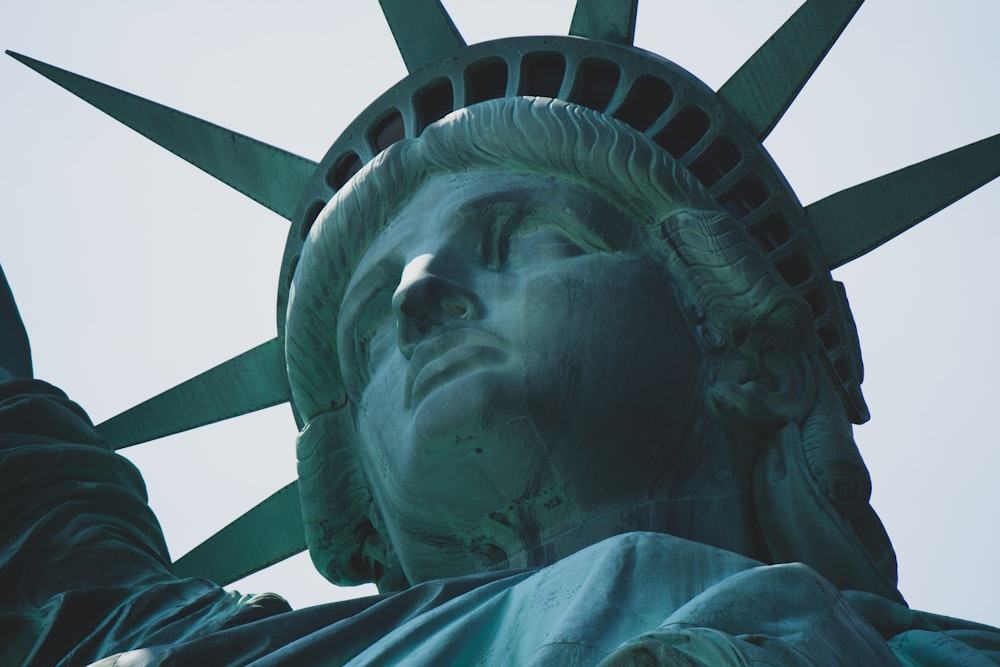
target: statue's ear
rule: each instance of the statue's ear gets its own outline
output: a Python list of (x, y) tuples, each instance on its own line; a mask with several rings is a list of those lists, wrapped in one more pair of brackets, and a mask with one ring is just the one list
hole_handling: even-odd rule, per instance
[(757, 331), (734, 337), (719, 355), (709, 390), (709, 394), (714, 410), (736, 425), (754, 428), (779, 426), (804, 419), (813, 405), (816, 390), (812, 367), (803, 351), (786, 337), (767, 331)]

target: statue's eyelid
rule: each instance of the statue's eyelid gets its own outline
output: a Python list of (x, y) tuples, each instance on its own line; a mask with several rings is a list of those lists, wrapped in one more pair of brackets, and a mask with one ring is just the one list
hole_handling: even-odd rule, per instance
[(487, 267), (494, 270), (501, 268), (507, 262), (511, 237), (520, 227), (523, 217), (520, 210), (501, 210), (493, 220), (484, 239), (484, 261)]
[(512, 238), (521, 233), (528, 235), (535, 233), (547, 233), (549, 237), (540, 244), (535, 245), (535, 249), (544, 250), (545, 246), (557, 250), (561, 256), (569, 257), (606, 252), (612, 250), (599, 234), (575, 220), (569, 221), (557, 217), (547, 216), (541, 216), (536, 218), (526, 220), (509, 234), (507, 238), (508, 245)]
[(502, 233), (504, 234), (498, 234), (490, 238), (487, 243), (486, 264), (490, 269), (500, 269), (506, 262), (509, 254), (510, 234)]

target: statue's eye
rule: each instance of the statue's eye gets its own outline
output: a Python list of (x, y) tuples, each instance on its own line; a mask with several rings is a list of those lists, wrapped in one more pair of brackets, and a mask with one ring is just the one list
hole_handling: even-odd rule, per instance
[(539, 262), (549, 262), (561, 259), (567, 259), (591, 253), (585, 245), (577, 241), (567, 232), (552, 226), (547, 225), (519, 231), (511, 236), (507, 242), (506, 256), (504, 263), (509, 266), (514, 266)]

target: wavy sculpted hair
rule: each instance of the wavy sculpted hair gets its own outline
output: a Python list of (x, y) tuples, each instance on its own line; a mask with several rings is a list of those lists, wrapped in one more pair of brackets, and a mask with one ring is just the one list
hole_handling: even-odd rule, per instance
[(761, 533), (774, 562), (804, 561), (840, 587), (868, 590), (897, 600), (894, 554), (880, 522), (869, 505), (870, 479), (853, 440), (849, 420), (817, 355), (810, 308), (783, 280), (751, 238), (717, 204), (683, 166), (646, 137), (618, 121), (584, 107), (544, 98), (503, 98), (455, 111), (426, 129), (419, 138), (398, 142), (373, 159), (328, 203), (312, 227), (296, 269), (289, 300), (286, 328), (286, 353), (293, 404), (307, 423), (298, 440), (299, 486), (310, 553), (316, 567), (333, 583), (385, 582), (392, 566), (358, 456), (355, 428), (342, 375), (335, 333), (341, 300), (355, 266), (374, 239), (430, 177), (462, 171), (494, 171), (552, 175), (587, 186), (615, 204), (657, 239), (666, 265), (690, 302), (690, 319), (707, 354), (717, 354), (752, 331), (764, 328), (807, 356), (816, 387), (811, 409), (800, 422), (773, 426), (774, 435), (759, 453), (755, 484)]

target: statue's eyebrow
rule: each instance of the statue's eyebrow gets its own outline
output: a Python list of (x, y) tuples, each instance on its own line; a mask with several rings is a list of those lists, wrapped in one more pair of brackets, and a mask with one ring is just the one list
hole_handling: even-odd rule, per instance
[(588, 252), (607, 252), (623, 248), (627, 243), (627, 238), (622, 236), (622, 230), (609, 223), (609, 218), (618, 216), (612, 206), (595, 217), (593, 208), (555, 205), (545, 199), (521, 203), (516, 212), (504, 220), (498, 222), (495, 232), (500, 239), (509, 239), (524, 227), (550, 227), (559, 229), (575, 243)]
[(499, 208), (498, 212), (491, 217), (488, 233), (483, 236), (484, 245), (482, 255), (488, 267), (497, 268), (502, 264), (505, 253), (505, 245), (510, 237), (523, 222), (528, 204), (522, 201), (509, 201)]
[(452, 221), (461, 226), (472, 222), (478, 238), (481, 259), (489, 266), (494, 267), (500, 265), (500, 247), (506, 238), (515, 231), (532, 205), (513, 193), (489, 193), (461, 204), (451, 215)]
[[(517, 192), (505, 192), (501, 194), (489, 194), (464, 203), (453, 214), (455, 221), (466, 221), (481, 218), (484, 226), (480, 228), (481, 255), (486, 265), (496, 268), (503, 263), (509, 241), (525, 224), (556, 227), (568, 234), (573, 241), (589, 252), (605, 252), (623, 248), (629, 240), (620, 233), (624, 230), (608, 228), (605, 215), (591, 216), (592, 211), (556, 205), (547, 200), (534, 197), (525, 198)], [(610, 214), (614, 208), (608, 204)]]

